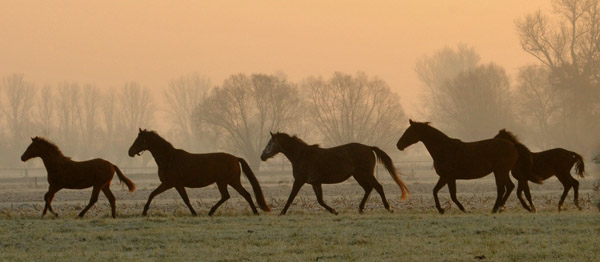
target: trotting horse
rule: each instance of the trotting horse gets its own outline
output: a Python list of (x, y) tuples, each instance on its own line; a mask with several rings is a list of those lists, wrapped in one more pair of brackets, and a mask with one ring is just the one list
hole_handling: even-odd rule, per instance
[(508, 174), (517, 162), (519, 155), (515, 145), (508, 141), (497, 139), (491, 139), (467, 143), (449, 137), (440, 131), (425, 123), (409, 120), (410, 125), (398, 141), (397, 148), (402, 151), (409, 146), (420, 141), (424, 144), (433, 159), (434, 168), (439, 176), (439, 179), (433, 190), (435, 205), (441, 215), (445, 210), (441, 208), (437, 194), (440, 189), (447, 184), (451, 198), (461, 211), (466, 212), (463, 206), (456, 197), (456, 179), (474, 179), (483, 177), (493, 172), (497, 188), (497, 198), (491, 212), (495, 213), (506, 201), (514, 187)]
[(89, 204), (79, 213), (79, 217), (83, 217), (86, 212), (97, 202), (99, 192), (102, 191), (108, 199), (111, 206), (112, 217), (116, 218), (116, 209), (115, 198), (110, 189), (110, 184), (115, 172), (115, 170), (120, 181), (126, 184), (130, 192), (135, 191), (135, 186), (133, 182), (123, 175), (119, 168), (106, 160), (100, 158), (84, 161), (74, 161), (63, 155), (61, 151), (56, 145), (41, 137), (34, 137), (32, 142), (20, 158), (24, 162), (35, 157), (41, 157), (47, 171), (49, 187), (48, 192), (44, 195), (45, 205), (41, 218), (43, 218), (48, 210), (57, 217), (59, 215), (53, 211), (51, 204), (55, 193), (64, 188), (69, 189), (82, 189), (93, 187), (92, 194)]
[[(528, 181), (540, 184), (545, 180), (555, 175), (563, 185), (564, 190), (558, 205), (558, 210), (561, 211), (563, 203), (571, 187), (573, 187), (574, 193), (574, 203), (579, 210), (582, 210), (578, 202), (578, 192), (579, 182), (571, 175), (570, 171), (575, 164), (575, 172), (582, 178), (584, 177), (585, 167), (582, 156), (576, 153), (562, 148), (556, 148), (540, 152), (531, 152), (532, 161), (531, 172), (526, 174), (513, 173), (513, 176), (518, 180), (517, 193), (518, 198), (524, 208), (529, 211), (536, 212), (536, 209), (532, 201)], [(503, 129), (493, 138), (505, 139), (523, 147), (530, 153), (529, 149), (520, 143), (517, 137), (509, 131)], [(523, 190), (530, 206), (526, 204), (522, 197)]]
[(266, 212), (270, 210), (265, 200), (259, 183), (254, 174), (245, 160), (229, 154), (223, 153), (193, 154), (173, 147), (170, 143), (153, 131), (139, 129), (139, 134), (129, 150), (129, 156), (133, 157), (146, 150), (150, 151), (158, 166), (158, 175), (161, 183), (150, 195), (144, 207), (143, 215), (146, 215), (152, 200), (155, 196), (173, 187), (176, 189), (191, 212), (196, 217), (196, 212), (190, 203), (185, 187), (194, 188), (201, 188), (216, 183), (221, 196), (220, 200), (210, 209), (209, 216), (213, 214), (219, 206), (230, 198), (227, 186), (231, 186), (247, 200), (254, 214), (259, 214), (250, 195), (242, 186), (240, 178), (242, 169), (246, 175), (253, 188), (259, 207)]
[(331, 148), (321, 148), (317, 145), (309, 145), (295, 136), (290, 136), (285, 133), (271, 133), (271, 138), (262, 153), (261, 160), (265, 161), (280, 152), (284, 154), (292, 164), (294, 180), (292, 190), (285, 206), (281, 212), (282, 216), (286, 212), (299, 191), (305, 183), (311, 184), (316, 195), (318, 203), (331, 213), (336, 214), (338, 213), (323, 201), (322, 184), (329, 184), (340, 183), (353, 176), (365, 192), (364, 196), (359, 206), (359, 213), (363, 212), (366, 201), (373, 188), (380, 194), (385, 208), (391, 211), (382, 187), (374, 176), (374, 168), (377, 160), (383, 164), (402, 191), (402, 200), (406, 199), (410, 193), (398, 175), (390, 157), (383, 151), (378, 148), (357, 143), (353, 143)]

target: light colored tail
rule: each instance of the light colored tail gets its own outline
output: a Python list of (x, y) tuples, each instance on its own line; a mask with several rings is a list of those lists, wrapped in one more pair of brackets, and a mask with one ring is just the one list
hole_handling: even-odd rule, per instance
[(379, 162), (384, 164), (385, 168), (387, 169), (391, 176), (401, 189), (402, 193), (401, 200), (405, 200), (410, 196), (410, 192), (404, 183), (399, 176), (395, 167), (394, 166), (392, 161), (390, 157), (385, 152), (380, 149), (376, 147), (371, 147), (371, 148), (375, 153)]

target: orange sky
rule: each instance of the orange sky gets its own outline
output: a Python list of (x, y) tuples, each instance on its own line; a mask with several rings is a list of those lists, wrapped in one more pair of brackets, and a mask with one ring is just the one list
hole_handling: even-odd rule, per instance
[(413, 69), (417, 58), (448, 45), (455, 46), (459, 41), (476, 47), (485, 62), (495, 61), (513, 75), (517, 68), (535, 61), (520, 48), (513, 20), (539, 8), (548, 9), (551, 0), (498, 0), (340, 1), (321, 0), (315, 1), (56, 1), (1, 0), (0, 5), (0, 77), (13, 73), (24, 73), (27, 79), (39, 85), (70, 81), (95, 84), (100, 87), (117, 87), (128, 81), (137, 81), (148, 87), (157, 88), (166, 86), (170, 79), (194, 72), (209, 76), (215, 85), (232, 73), (272, 73), (283, 70), (294, 82), (313, 74), (330, 75), (333, 71), (354, 72), (361, 70), (384, 79), (399, 93), (409, 116), (416, 114), (415, 103), (421, 86)]

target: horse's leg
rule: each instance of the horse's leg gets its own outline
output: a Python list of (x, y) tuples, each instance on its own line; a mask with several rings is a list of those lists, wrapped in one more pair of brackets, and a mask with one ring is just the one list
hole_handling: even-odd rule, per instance
[(515, 187), (514, 183), (511, 181), (508, 171), (505, 178), (504, 176), (504, 179), (505, 193), (502, 199), (500, 206), (504, 206), (512, 191)]
[(228, 184), (224, 183), (217, 182), (217, 185), (222, 198), (212, 207), (208, 214), (210, 216), (214, 215), (213, 214), (219, 206), (230, 198), (230, 196), (227, 189), (227, 185)]
[(98, 186), (94, 186), (92, 192), (92, 194), (90, 200), (88, 204), (78, 215), (80, 218), (84, 216), (87, 211), (97, 202), (100, 189)]
[(291, 191), (285, 206), (284, 207), (281, 212), (280, 215), (285, 215), (289, 207), (293, 201), (299, 191), (304, 184), (304, 182), (300, 182), (300, 181), (296, 179), (293, 184), (292, 191)]
[(379, 194), (382, 200), (384, 206), (388, 211), (392, 212), (392, 210), (385, 196), (382, 185), (373, 177), (372, 176), (371, 184), (373, 187)]
[(528, 201), (531, 208), (531, 210), (530, 211), (534, 213), (537, 212), (532, 200), (532, 195), (531, 197), (530, 189), (528, 185), (528, 183), (525, 179), (524, 184), (524, 186), (523, 187), (525, 195)]
[(184, 202), (191, 212), (193, 216), (197, 216), (197, 214), (195, 210), (193, 208), (190, 202), (186, 191), (184, 187), (182, 186), (175, 186), (175, 188), (180, 195)]
[(153, 191), (152, 191), (144, 207), (142, 215), (145, 216), (147, 215), (147, 212), (150, 206), (150, 204), (153, 198), (157, 195), (171, 188), (172, 186), (162, 183)]
[(114, 218), (116, 218), (116, 199), (112, 192), (111, 191), (108, 185), (102, 189), (102, 190), (105, 195), (110, 203), (112, 216)]
[(56, 192), (58, 192), (58, 190), (54, 188), (49, 188), (48, 192), (44, 195), (45, 205), (41, 218), (43, 218), (47, 212), (48, 210), (56, 217), (58, 217), (58, 214), (54, 212), (51, 206), (51, 203), (53, 199)]
[(448, 186), (450, 194), (452, 200), (457, 206), (461, 211), (466, 213), (466, 211), (462, 204), (459, 202), (456, 196), (456, 180), (454, 179), (449, 179), (448, 182)]
[[(523, 181), (521, 180), (518, 181), (517, 190), (517, 195), (518, 199), (523, 207), (524, 208), (528, 211), (532, 212), (531, 211), (531, 209), (527, 204), (523, 198), (522, 194), (524, 190), (523, 185)], [(526, 180), (525, 183), (527, 183)]]
[(325, 203), (323, 199), (323, 195), (322, 188), (321, 184), (312, 184), (313, 189), (316, 195), (317, 200), (320, 205), (322, 206), (328, 211), (333, 214), (337, 215), (338, 213), (332, 208)]
[(502, 204), (502, 200), (504, 196), (505, 191), (506, 192), (504, 184), (504, 179), (500, 177), (504, 174), (501, 174), (495, 172), (495, 180), (497, 188), (497, 198), (495, 202), (494, 206), (492, 210), (492, 213), (496, 213)]
[(447, 184), (447, 180), (443, 177), (440, 176), (440, 177), (433, 190), (433, 194), (435, 202), (436, 207), (438, 210), (440, 214), (444, 214), (444, 209), (441, 208), (438, 197), (438, 192), (441, 188)]
[(373, 188), (369, 183), (362, 180), (357, 179), (357, 181), (362, 188), (364, 189), (365, 193), (363, 198), (359, 206), (359, 213), (363, 213), (366, 202)]
[(236, 181), (230, 184), (238, 193), (244, 197), (249, 204), (254, 214), (257, 215), (259, 214), (257, 209), (253, 202), (252, 198), (249, 192), (245, 190), (246, 189), (242, 186), (240, 181), (238, 180), (236, 180)]
[(562, 209), (562, 206), (565, 199), (572, 185), (571, 186), (571, 181), (565, 177), (561, 176), (557, 176), (557, 177), (562, 184), (563, 184), (564, 190), (562, 195), (559, 201), (558, 208), (559, 213)]
[(578, 200), (578, 194), (579, 182), (575, 179), (571, 177), (572, 184), (574, 192), (574, 203), (579, 210), (582, 210), (582, 207), (579, 205)]

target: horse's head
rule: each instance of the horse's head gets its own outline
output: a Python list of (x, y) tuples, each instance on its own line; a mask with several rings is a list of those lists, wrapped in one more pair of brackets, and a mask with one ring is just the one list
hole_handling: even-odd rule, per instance
[(150, 132), (146, 130), (142, 130), (140, 127), (138, 135), (136, 139), (133, 144), (129, 147), (128, 153), (130, 157), (134, 157), (136, 155), (140, 156), (142, 152), (149, 149), (148, 142), (149, 138), (148, 136)]
[(32, 142), (31, 143), (27, 148), (25, 152), (22, 154), (21, 159), (24, 162), (32, 158), (39, 157), (41, 157), (44, 152), (45, 152), (44, 145), (42, 139), (38, 137), (31, 138)]
[(277, 138), (277, 136), (272, 133), (269, 134), (271, 134), (271, 138), (263, 151), (261, 155), (261, 160), (264, 161), (272, 157), (280, 152), (281, 152), (281, 147)]
[(403, 150), (409, 146), (418, 142), (422, 141), (423, 133), (425, 132), (425, 128), (429, 127), (429, 123), (427, 122), (424, 123), (413, 121), (409, 119), (409, 127), (405, 131), (397, 143), (397, 147), (399, 150)]

